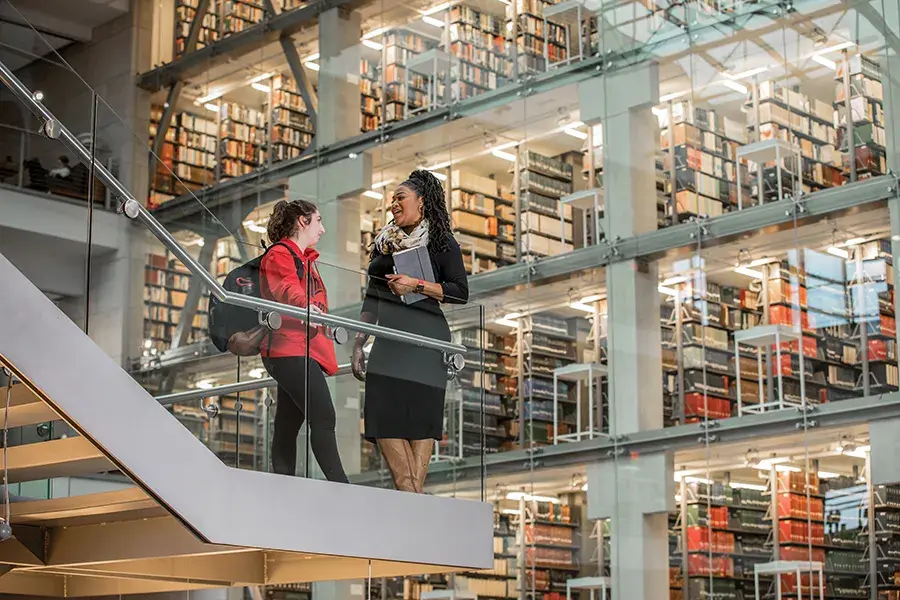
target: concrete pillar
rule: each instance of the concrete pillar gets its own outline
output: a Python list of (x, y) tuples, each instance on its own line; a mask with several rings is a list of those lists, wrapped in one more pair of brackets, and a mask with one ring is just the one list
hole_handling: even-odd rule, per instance
[[(658, 65), (649, 64), (623, 73), (591, 79), (578, 85), (582, 121), (590, 125), (602, 122), (604, 138), (604, 219), (607, 239), (625, 238), (656, 229), (655, 155), (658, 144), (658, 128), (651, 107), (658, 102)], [(614, 462), (588, 466), (590, 518), (611, 518), (611, 568), (613, 599), (650, 600), (667, 595), (668, 540), (666, 511), (674, 508), (672, 455), (658, 454), (634, 458), (625, 456)], [(610, 435), (619, 436), (663, 427), (663, 402), (661, 382), (661, 338), (658, 319), (659, 312), (658, 271), (656, 265), (634, 260), (617, 262), (607, 267), (608, 337), (610, 380)]]
[(318, 87), (319, 109), (316, 134), (317, 147), (321, 148), (360, 133), (359, 102), (359, 75), (361, 52), (361, 17), (360, 12), (334, 8), (319, 15), (319, 62)]

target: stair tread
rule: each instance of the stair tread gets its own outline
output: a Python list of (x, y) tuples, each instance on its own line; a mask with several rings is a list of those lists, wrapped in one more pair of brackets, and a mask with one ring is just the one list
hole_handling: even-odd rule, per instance
[[(27, 426), (61, 419), (56, 412), (48, 405), (39, 398), (25, 385), (20, 384), (12, 386), (8, 419), (8, 426), (11, 428)], [(0, 424), (2, 424), (3, 414), (6, 398), (0, 396)]]
[(13, 522), (51, 527), (83, 525), (146, 518), (166, 515), (167, 511), (137, 486), (125, 489), (51, 499), (28, 500), (12, 503), (10, 507)]
[[(116, 467), (87, 438), (77, 436), (10, 447), (8, 451), (8, 482), (14, 483), (59, 477), (93, 474), (112, 470)], [(4, 456), (0, 451), (0, 470), (4, 464)]]

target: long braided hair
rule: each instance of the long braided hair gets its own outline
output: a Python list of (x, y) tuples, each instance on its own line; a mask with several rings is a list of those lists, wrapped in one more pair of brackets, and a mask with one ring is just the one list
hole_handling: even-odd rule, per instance
[[(428, 252), (433, 255), (450, 250), (450, 241), (453, 237), (449, 213), (447, 209), (444, 190), (441, 183), (432, 172), (425, 170), (414, 170), (401, 185), (411, 188), (423, 201), (423, 218), (428, 221)], [(373, 255), (378, 251), (373, 249)]]

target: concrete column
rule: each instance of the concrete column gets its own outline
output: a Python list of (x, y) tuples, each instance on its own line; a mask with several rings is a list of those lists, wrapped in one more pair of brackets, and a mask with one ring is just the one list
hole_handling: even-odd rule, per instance
[[(625, 238), (656, 229), (655, 155), (658, 144), (658, 128), (651, 107), (658, 102), (658, 65), (650, 64), (622, 73), (592, 79), (579, 84), (581, 120), (590, 125), (603, 123), (604, 215), (607, 239)], [(668, 540), (666, 512), (673, 507), (672, 456), (657, 454), (588, 466), (590, 518), (612, 518), (611, 569), (613, 599), (650, 600), (667, 595)], [(610, 432), (614, 437), (663, 427), (663, 403), (661, 381), (661, 338), (658, 319), (659, 312), (658, 273), (657, 265), (638, 261), (621, 261), (607, 267), (608, 337), (610, 380)]]
[(319, 62), (318, 87), (319, 109), (316, 136), (317, 147), (321, 148), (360, 133), (359, 108), (359, 75), (361, 52), (361, 17), (359, 12), (335, 8), (322, 13), (319, 18)]
[(883, 54), (879, 56), (883, 89), (884, 110), (887, 156), (887, 168), (896, 174), (900, 172), (900, 58), (896, 53), (897, 49), (894, 49), (894, 53), (890, 56)]

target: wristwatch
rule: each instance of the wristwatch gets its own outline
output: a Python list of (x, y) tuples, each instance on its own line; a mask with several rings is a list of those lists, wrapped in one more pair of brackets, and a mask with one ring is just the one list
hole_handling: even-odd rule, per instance
[(421, 294), (424, 292), (424, 281), (420, 280), (419, 280), (416, 286), (415, 291), (416, 293)]

